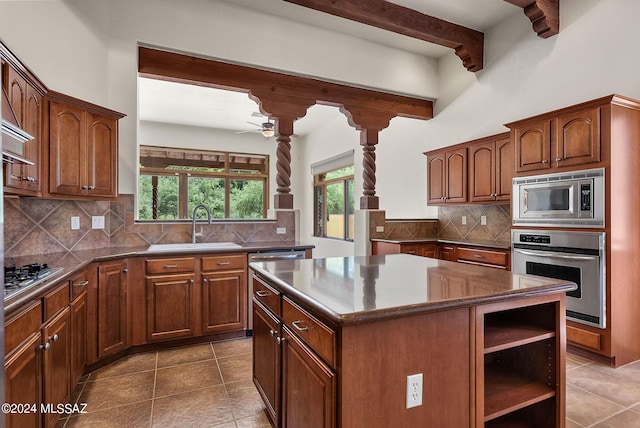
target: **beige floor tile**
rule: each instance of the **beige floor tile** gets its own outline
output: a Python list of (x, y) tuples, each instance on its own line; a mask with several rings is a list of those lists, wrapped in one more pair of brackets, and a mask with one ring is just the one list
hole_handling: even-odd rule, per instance
[(207, 343), (207, 344), (196, 345), (187, 347), (174, 348), (158, 352), (158, 368), (162, 368), (177, 365), (201, 361), (214, 359), (214, 353), (211, 344)]
[(89, 380), (101, 379), (146, 371), (155, 370), (156, 366), (156, 352), (136, 354), (127, 356), (113, 363), (103, 367), (91, 373)]
[(611, 401), (599, 396), (571, 385), (567, 385), (566, 390), (566, 417), (574, 421), (583, 426), (589, 426), (605, 419), (623, 410), (624, 407)]
[(235, 427), (232, 410), (223, 385), (211, 387), (155, 399), (154, 401), (152, 426), (160, 428), (177, 428), (188, 427), (192, 428), (227, 427)]
[(640, 428), (640, 414), (636, 412), (630, 410), (626, 410), (604, 421), (594, 425), (594, 428)]
[(228, 397), (232, 407), (234, 418), (239, 419), (263, 415), (265, 411), (265, 406), (252, 380), (248, 378), (248, 380), (239, 381), (225, 384)]
[(223, 358), (236, 355), (243, 354), (252, 354), (252, 338), (246, 338), (244, 339), (239, 339), (220, 342), (213, 344), (213, 348), (217, 358)]
[(584, 428), (584, 426), (579, 424), (578, 423), (567, 418), (565, 428)]
[(151, 416), (151, 400), (145, 401), (113, 408), (70, 417), (65, 428), (100, 428), (129, 427), (144, 428), (150, 426)]
[(568, 375), (568, 383), (590, 392), (607, 398), (625, 407), (628, 407), (640, 403), (640, 373), (634, 370), (614, 369), (600, 365), (587, 365), (571, 370)]
[(155, 398), (210, 387), (216, 385), (221, 385), (222, 381), (218, 367), (215, 360), (207, 360), (203, 361), (164, 368), (159, 368), (156, 375)]
[(234, 382), (242, 380), (247, 380), (252, 378), (252, 367), (251, 354), (242, 354), (218, 359), (218, 362), (224, 383)]
[(152, 370), (145, 372), (108, 378), (87, 382), (77, 402), (87, 403), (86, 412), (93, 412), (110, 408), (121, 406), (151, 399), (153, 395), (154, 378), (155, 374)]
[(237, 428), (270, 428), (272, 427), (266, 414), (262, 413), (263, 414), (257, 414), (253, 416), (236, 420)]

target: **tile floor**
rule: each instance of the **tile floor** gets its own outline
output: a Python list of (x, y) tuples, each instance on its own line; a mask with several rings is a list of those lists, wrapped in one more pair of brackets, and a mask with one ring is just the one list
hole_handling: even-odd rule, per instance
[[(85, 376), (74, 392), (73, 402), (87, 403), (86, 414), (74, 415), (60, 420), (57, 427), (163, 427), (212, 427), (219, 428), (270, 427), (262, 402), (251, 380), (251, 338), (179, 348), (130, 356)], [(640, 362), (614, 369), (572, 354), (567, 354), (567, 428), (640, 428)]]

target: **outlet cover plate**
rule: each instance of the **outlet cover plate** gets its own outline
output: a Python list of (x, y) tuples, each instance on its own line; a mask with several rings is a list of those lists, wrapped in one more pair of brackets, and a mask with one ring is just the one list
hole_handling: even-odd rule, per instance
[(92, 216), (92, 229), (104, 229), (105, 227), (105, 216)]

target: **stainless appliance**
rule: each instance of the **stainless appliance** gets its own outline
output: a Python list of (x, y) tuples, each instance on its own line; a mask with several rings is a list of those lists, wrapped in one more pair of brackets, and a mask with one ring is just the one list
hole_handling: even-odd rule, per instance
[(9, 266), (5, 266), (4, 271), (4, 300), (24, 291), (32, 288), (40, 284), (52, 275), (62, 271), (62, 268), (50, 268), (47, 264), (39, 263), (35, 263), (17, 267), (15, 265)]
[[(270, 250), (253, 252), (248, 254), (248, 263), (257, 262), (280, 261), (288, 261), (293, 262), (297, 260), (301, 260), (306, 258), (306, 251), (298, 249), (282, 249), (278, 250)], [(252, 300), (253, 294), (253, 283), (252, 279), (253, 273), (251, 269), (249, 269), (248, 280), (248, 327), (249, 335), (252, 330), (253, 326)], [(288, 264), (284, 264), (286, 270), (290, 271), (292, 267)]]
[(606, 327), (605, 299), (606, 299), (605, 232), (573, 232), (549, 230), (542, 231), (526, 230), (512, 230), (512, 269), (514, 273), (535, 275), (572, 281), (578, 285), (577, 289), (567, 293), (566, 306), (566, 317), (570, 320), (602, 328)]
[(515, 178), (512, 182), (513, 212), (513, 226), (519, 226), (571, 227), (582, 228), (604, 228), (605, 185), (604, 168)]

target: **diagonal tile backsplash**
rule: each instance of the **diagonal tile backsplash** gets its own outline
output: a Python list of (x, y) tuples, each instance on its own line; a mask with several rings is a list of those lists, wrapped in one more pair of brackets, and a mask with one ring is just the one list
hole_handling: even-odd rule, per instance
[[(135, 207), (133, 195), (120, 195), (117, 202), (4, 197), (4, 246), (5, 256), (13, 257), (18, 256), (115, 247), (146, 246), (157, 243), (191, 242), (191, 223), (153, 223), (135, 222)], [(295, 238), (295, 212), (288, 210), (276, 210), (276, 220), (216, 222), (212, 225), (202, 224), (203, 236), (199, 240), (203, 242), (232, 241), (240, 244), (262, 242), (292, 242)], [(92, 216), (105, 216), (105, 229), (91, 229)], [(73, 215), (80, 218), (80, 229), (72, 231), (70, 222)], [(286, 228), (287, 234), (276, 234), (276, 228)]]

